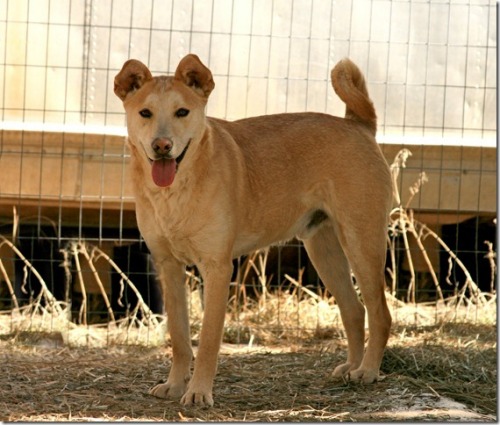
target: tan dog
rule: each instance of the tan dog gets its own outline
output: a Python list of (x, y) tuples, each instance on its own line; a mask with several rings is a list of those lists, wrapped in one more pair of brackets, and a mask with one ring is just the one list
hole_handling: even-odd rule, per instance
[[(347, 59), (338, 63), (331, 73), (334, 89), (347, 106), (345, 119), (317, 113), (300, 113), (265, 116), (231, 122), (205, 117), (204, 109), (214, 85), (211, 73), (195, 55), (188, 55), (181, 60), (173, 77), (153, 77), (145, 65), (135, 60), (127, 61), (115, 79), (115, 93), (122, 100), (126, 111), (130, 150), (132, 179), (135, 185), (136, 211), (139, 228), (153, 256), (161, 282), (173, 352), (172, 367), (167, 381), (150, 390), (153, 395), (166, 398), (179, 397), (184, 405), (213, 405), (212, 389), (222, 335), (232, 269), (232, 259), (253, 250), (297, 236), (302, 240), (320, 277), (339, 305), (348, 340), (348, 361), (336, 367), (332, 375), (339, 377), (349, 374), (351, 379), (369, 382), (376, 380), (390, 330), (391, 320), (384, 293), (384, 272), (388, 215), (392, 199), (392, 187), (388, 166), (375, 140), (376, 115), (359, 69)], [(185, 284), (185, 265), (197, 265), (204, 281), (205, 307), (200, 340), (192, 377), (190, 373), (192, 354)], [(351, 267), (355, 276), (367, 309), (370, 337), (364, 354), (364, 308), (358, 298), (351, 281)]]

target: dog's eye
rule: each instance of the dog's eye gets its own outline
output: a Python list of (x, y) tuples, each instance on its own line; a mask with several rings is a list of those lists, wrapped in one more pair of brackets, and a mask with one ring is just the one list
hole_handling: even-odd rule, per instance
[(148, 109), (141, 109), (143, 110), (139, 111), (140, 116), (144, 118), (151, 118), (152, 116), (152, 112)]
[(175, 116), (179, 118), (186, 117), (189, 113), (190, 111), (184, 108), (180, 108), (175, 112)]

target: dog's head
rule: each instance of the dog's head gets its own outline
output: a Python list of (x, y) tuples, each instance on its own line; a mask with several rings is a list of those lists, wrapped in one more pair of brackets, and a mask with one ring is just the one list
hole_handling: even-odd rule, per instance
[(173, 77), (153, 77), (146, 65), (133, 59), (126, 62), (114, 80), (114, 92), (122, 100), (126, 112), (128, 133), (130, 142), (145, 163), (151, 164), (153, 181), (159, 186), (170, 186), (173, 182), (177, 168), (191, 143), (196, 142), (202, 137), (205, 129), (205, 107), (209, 96), (215, 85), (210, 70), (204, 66), (197, 56), (190, 54), (181, 60)]

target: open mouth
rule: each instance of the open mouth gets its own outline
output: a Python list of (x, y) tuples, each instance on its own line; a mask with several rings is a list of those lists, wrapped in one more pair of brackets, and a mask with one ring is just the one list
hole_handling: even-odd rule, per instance
[(148, 158), (152, 166), (152, 178), (155, 184), (160, 187), (166, 187), (170, 186), (173, 182), (178, 168), (185, 155), (190, 144), (191, 140), (190, 139), (185, 148), (177, 158), (162, 157), (154, 160)]

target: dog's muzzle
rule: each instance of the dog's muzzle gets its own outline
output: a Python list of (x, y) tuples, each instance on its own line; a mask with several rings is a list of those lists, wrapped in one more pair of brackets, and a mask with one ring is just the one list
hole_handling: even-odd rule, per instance
[(177, 170), (181, 162), (184, 158), (191, 141), (190, 139), (181, 153), (177, 158), (172, 158), (170, 154), (173, 144), (169, 139), (161, 138), (157, 138), (152, 144), (153, 149), (157, 155), (157, 159), (153, 160), (150, 160), (152, 166), (151, 175), (155, 184), (160, 187), (168, 187), (173, 183)]

